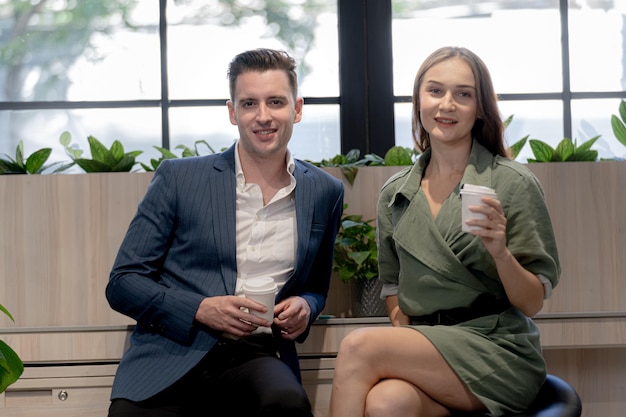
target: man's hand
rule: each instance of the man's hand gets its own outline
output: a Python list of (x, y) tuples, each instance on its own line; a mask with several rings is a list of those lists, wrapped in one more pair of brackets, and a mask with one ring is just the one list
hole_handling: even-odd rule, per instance
[(311, 310), (309, 305), (303, 297), (293, 296), (282, 301), (274, 306), (274, 311), (275, 317), (274, 322), (281, 330), (281, 335), (284, 339), (291, 340), (295, 339), (306, 330), (311, 314)]
[(248, 312), (245, 309), (263, 312), (267, 311), (266, 307), (259, 303), (243, 297), (228, 295), (230, 296), (218, 296), (205, 298), (201, 303), (196, 313), (195, 318), (196, 321), (213, 329), (221, 331), (237, 337), (242, 337), (250, 334), (260, 326), (269, 327), (271, 323)]

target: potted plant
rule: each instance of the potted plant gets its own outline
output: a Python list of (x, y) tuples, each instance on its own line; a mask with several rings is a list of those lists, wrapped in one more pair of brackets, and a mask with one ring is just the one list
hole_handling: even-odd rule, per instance
[[(51, 171), (55, 173), (63, 171), (71, 165), (62, 162), (58, 162), (46, 165), (46, 163), (52, 151), (52, 148), (43, 148), (36, 151), (27, 157), (24, 152), (24, 145), (21, 139), (16, 147), (15, 158), (5, 155), (0, 158), (0, 175), (19, 174), (43, 174), (47, 171)], [(57, 168), (53, 170), (54, 166)]]
[(328, 160), (322, 160), (321, 162), (307, 161), (317, 166), (324, 168), (336, 167), (340, 168), (342, 174), (346, 179), (350, 185), (354, 185), (354, 182), (358, 173), (359, 167), (374, 166), (403, 166), (412, 165), (420, 154), (415, 149), (399, 146), (394, 146), (388, 150), (383, 158), (375, 154), (367, 154), (361, 159), (359, 149), (353, 149), (345, 155), (339, 154)]
[[(343, 282), (352, 284), (352, 315), (358, 317), (386, 316), (386, 307), (384, 301), (380, 299), (380, 292), (382, 285), (378, 278), (378, 250), (376, 240), (376, 226), (372, 224), (374, 220), (363, 220), (362, 215), (346, 214), (342, 217), (340, 228), (337, 235), (334, 250), (333, 271), (337, 273)], [(348, 208), (346, 203), (344, 209)]]

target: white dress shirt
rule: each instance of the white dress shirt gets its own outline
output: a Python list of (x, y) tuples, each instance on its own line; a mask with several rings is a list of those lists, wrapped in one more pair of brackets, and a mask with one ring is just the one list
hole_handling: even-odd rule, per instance
[(250, 278), (273, 277), (280, 291), (294, 269), (296, 253), (297, 234), (294, 192), (296, 181), (293, 173), (295, 166), (291, 153), (287, 150), (287, 170), (290, 176), (290, 184), (278, 191), (268, 204), (264, 206), (261, 188), (255, 183), (246, 183), (239, 156), (239, 144), (237, 143), (235, 155), (236, 183), (236, 231), (237, 253), (237, 279), (235, 295), (242, 295), (242, 289), (245, 280)]

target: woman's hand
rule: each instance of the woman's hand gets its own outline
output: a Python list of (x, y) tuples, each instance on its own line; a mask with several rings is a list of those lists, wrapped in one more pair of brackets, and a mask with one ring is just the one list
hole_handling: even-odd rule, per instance
[(484, 214), (487, 218), (469, 220), (467, 224), (474, 226), (480, 226), (480, 228), (468, 232), (481, 238), (485, 247), (494, 259), (508, 257), (508, 250), (506, 246), (506, 230), (507, 220), (503, 211), (499, 200), (491, 197), (482, 197), (482, 202), (486, 205), (470, 206), (470, 211)]
[(494, 260), (501, 281), (507, 294), (509, 301), (527, 316), (532, 317), (543, 308), (544, 288), (538, 277), (523, 267), (507, 248), (506, 233), (507, 220), (502, 209), (500, 202), (496, 198), (485, 197), (481, 198), (485, 206), (470, 206), (471, 211), (485, 214), (487, 219), (477, 219), (469, 221), (468, 224), (479, 226), (482, 228), (468, 232), (479, 237)]

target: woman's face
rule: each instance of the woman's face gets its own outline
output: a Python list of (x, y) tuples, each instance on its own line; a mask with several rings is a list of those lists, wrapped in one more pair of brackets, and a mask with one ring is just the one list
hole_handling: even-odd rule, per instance
[(419, 91), (420, 111), (420, 119), (423, 127), (429, 134), (431, 145), (435, 145), (439, 142), (450, 145), (461, 143), (471, 142), (471, 131), (477, 118), (478, 109), (477, 94), (473, 73), (470, 66), (461, 58), (452, 58), (434, 65), (425, 73)]

